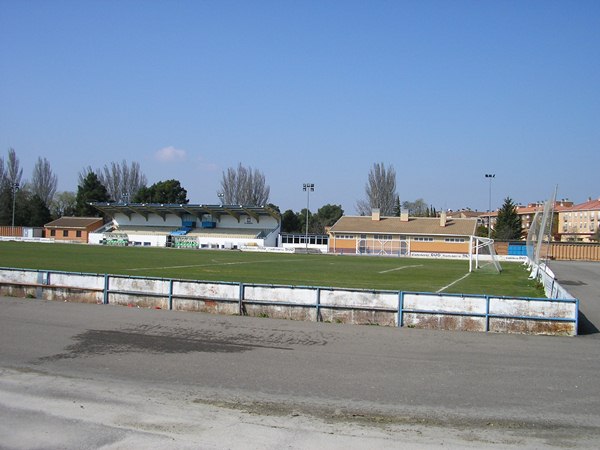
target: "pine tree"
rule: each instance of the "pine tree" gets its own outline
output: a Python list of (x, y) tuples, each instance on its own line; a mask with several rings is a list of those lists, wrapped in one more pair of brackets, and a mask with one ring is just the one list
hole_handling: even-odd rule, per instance
[(83, 179), (81, 184), (78, 186), (78, 190), (76, 198), (76, 215), (82, 217), (96, 217), (100, 215), (98, 210), (88, 204), (91, 202), (105, 202), (109, 200), (109, 196), (105, 187), (100, 182), (98, 177), (94, 172), (90, 171)]
[(513, 202), (511, 198), (507, 197), (504, 201), (504, 204), (498, 212), (498, 214), (495, 227), (493, 231), (493, 237), (497, 240), (520, 240), (522, 235), (522, 222), (521, 218), (517, 213), (516, 205)]
[(398, 194), (396, 197), (394, 208), (393, 211), (393, 215), (396, 217), (400, 217), (401, 215), (401, 204), (400, 199)]
[(28, 208), (29, 215), (27, 225), (34, 227), (43, 227), (44, 225), (52, 220), (51, 214), (49, 209), (46, 205), (44, 201), (39, 195), (35, 194), (28, 203)]
[(171, 179), (172, 180), (160, 181), (148, 187), (144, 187), (140, 188), (133, 198), (133, 203), (162, 203), (189, 204), (189, 199), (187, 199), (187, 190), (182, 187), (179, 180)]

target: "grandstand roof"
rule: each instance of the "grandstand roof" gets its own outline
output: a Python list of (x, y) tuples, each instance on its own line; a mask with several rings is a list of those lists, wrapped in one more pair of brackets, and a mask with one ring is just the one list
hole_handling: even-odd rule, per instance
[(240, 221), (241, 215), (247, 215), (253, 217), (258, 223), (261, 216), (270, 216), (278, 220), (280, 219), (280, 214), (274, 209), (268, 206), (221, 205), (178, 204), (136, 203), (115, 203), (93, 202), (89, 204), (99, 210), (106, 215), (114, 218), (117, 213), (123, 214), (130, 218), (134, 214), (138, 214), (143, 216), (147, 219), (149, 214), (153, 213), (159, 215), (164, 219), (168, 214), (172, 214), (182, 217), (188, 213), (199, 218), (205, 214), (209, 214), (214, 218), (218, 220), (222, 215), (228, 215), (233, 217)]
[(473, 218), (459, 218), (447, 219), (444, 226), (440, 226), (440, 218), (411, 217), (406, 221), (399, 217), (381, 217), (380, 220), (373, 220), (371, 216), (343, 216), (331, 227), (330, 232), (335, 233), (375, 233), (396, 234), (419, 235), (446, 235), (469, 236), (474, 235), (477, 224), (477, 219)]

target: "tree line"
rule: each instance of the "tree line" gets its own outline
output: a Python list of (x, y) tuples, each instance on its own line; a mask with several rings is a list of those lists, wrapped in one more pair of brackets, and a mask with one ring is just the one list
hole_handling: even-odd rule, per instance
[[(89, 205), (92, 202), (155, 203), (188, 204), (187, 191), (178, 180), (173, 179), (160, 181), (148, 186), (146, 178), (138, 162), (112, 162), (99, 169), (94, 170), (89, 166), (84, 168), (78, 175), (77, 192), (65, 191), (57, 192), (58, 180), (46, 158), (38, 158), (32, 173), (31, 181), (24, 179), (19, 159), (14, 148), (9, 148), (6, 160), (0, 156), (0, 225), (30, 226), (37, 227), (42, 226), (54, 219), (65, 216), (95, 217), (100, 215), (99, 211)], [(228, 169), (223, 173), (219, 195), (223, 203), (246, 205), (268, 205), (270, 190), (261, 172), (244, 166), (240, 163), (237, 167)]]
[[(77, 192), (57, 192), (57, 177), (53, 172), (46, 158), (38, 158), (33, 169), (31, 181), (24, 180), (19, 160), (14, 149), (10, 148), (6, 160), (0, 157), (0, 225), (31, 226), (42, 226), (53, 219), (65, 216), (99, 216), (100, 212), (91, 206), (90, 202), (157, 203), (188, 204), (187, 191), (177, 179), (159, 181), (149, 186), (138, 162), (112, 162), (97, 170), (87, 166), (79, 173)], [(403, 211), (414, 217), (437, 217), (438, 211), (422, 199), (401, 202), (396, 187), (396, 172), (392, 165), (386, 166), (382, 163), (375, 163), (369, 171), (365, 188), (365, 197), (356, 203), (356, 210), (361, 215), (370, 215), (376, 207), (382, 216), (400, 216)], [(218, 195), (223, 204), (262, 206), (268, 205), (279, 212), (279, 207), (269, 203), (270, 189), (262, 172), (239, 163), (237, 167), (229, 168), (223, 172)], [(326, 204), (313, 213), (305, 208), (295, 213), (290, 208), (280, 215), (282, 232), (295, 233), (323, 234), (345, 213), (340, 205)], [(517, 239), (516, 235), (521, 233), (521, 222), (512, 200), (507, 198), (498, 215), (493, 236), (498, 239)], [(487, 235), (487, 228), (479, 226), (477, 233), (483, 236)]]

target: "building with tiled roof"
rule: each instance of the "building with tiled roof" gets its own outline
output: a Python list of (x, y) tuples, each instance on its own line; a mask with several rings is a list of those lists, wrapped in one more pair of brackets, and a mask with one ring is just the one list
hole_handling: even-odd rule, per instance
[(586, 202), (561, 209), (558, 213), (558, 228), (555, 235), (558, 241), (570, 241), (589, 242), (594, 240), (593, 238), (600, 226), (600, 199), (590, 199)]
[(448, 218), (475, 218), (484, 217), (488, 215), (488, 213), (469, 209), (462, 209), (454, 211), (451, 210), (446, 213)]
[(103, 219), (98, 217), (70, 217), (66, 216), (55, 220), (44, 225), (45, 233), (45, 237), (57, 240), (87, 243), (89, 234), (94, 231), (103, 226)]
[[(530, 203), (526, 206), (520, 205), (516, 205), (516, 212), (521, 218), (522, 223), (523, 235), (525, 238), (534, 219), (536, 213), (542, 213), (544, 209), (544, 202), (533, 202), (535, 203)], [(553, 208), (554, 224), (558, 222), (559, 214), (573, 206), (573, 202), (568, 200), (562, 200), (556, 201)], [(490, 213), (484, 213), (483, 218), (487, 219), (488, 214), (491, 219), (492, 229), (494, 229), (499, 211), (494, 211)], [(556, 234), (556, 227), (555, 225), (553, 234)]]
[(403, 213), (400, 217), (390, 217), (380, 216), (379, 211), (374, 209), (372, 216), (342, 216), (329, 230), (329, 252), (351, 254), (410, 255), (421, 254), (469, 254), (470, 250), (471, 238), (475, 233), (478, 222), (478, 218), (448, 218), (445, 212), (436, 218), (418, 217), (409, 217), (407, 213)]

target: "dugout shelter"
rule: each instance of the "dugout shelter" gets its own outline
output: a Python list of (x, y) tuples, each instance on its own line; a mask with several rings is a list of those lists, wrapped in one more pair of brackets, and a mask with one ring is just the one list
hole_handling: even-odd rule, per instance
[(247, 247), (269, 247), (276, 246), (281, 224), (280, 214), (275, 210), (267, 206), (176, 204), (141, 204), (93, 202), (92, 206), (111, 219), (110, 228), (100, 233), (96, 233), (90, 236), (90, 243), (108, 245), (156, 246), (181, 248), (236, 249)]

